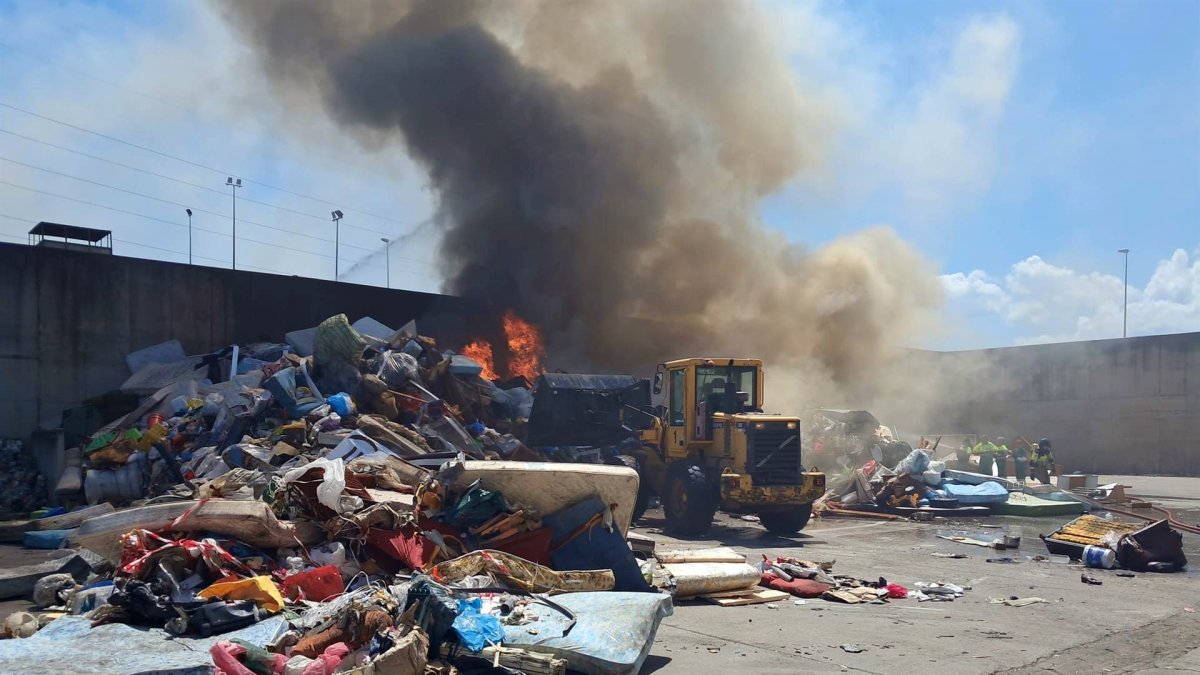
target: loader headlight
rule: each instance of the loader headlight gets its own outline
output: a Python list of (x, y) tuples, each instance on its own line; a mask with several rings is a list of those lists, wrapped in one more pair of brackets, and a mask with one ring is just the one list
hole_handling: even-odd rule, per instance
[(754, 428), (757, 429), (765, 429), (766, 425), (764, 422), (757, 422), (755, 423), (754, 424)]
[(792, 430), (796, 429), (798, 425), (797, 426), (797, 422), (792, 421), (794, 422), (788, 422), (787, 425), (787, 429)]

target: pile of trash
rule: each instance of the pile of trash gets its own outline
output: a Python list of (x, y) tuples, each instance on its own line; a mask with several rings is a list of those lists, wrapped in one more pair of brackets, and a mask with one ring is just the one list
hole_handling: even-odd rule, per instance
[(950, 517), (980, 517), (994, 514), (1035, 516), (1048, 515), (1079, 515), (1088, 507), (1070, 493), (1047, 485), (1030, 486), (998, 477), (947, 468), (945, 462), (931, 459), (931, 450), (916, 448), (892, 467), (873, 459), (831, 480), (826, 495), (816, 503), (818, 511), (860, 514), (891, 514), (920, 519), (937, 516)]
[(833, 561), (816, 562), (790, 557), (777, 557), (773, 560), (764, 555), (760, 561), (751, 565), (745, 557), (727, 546), (707, 549), (668, 551), (655, 553), (652, 560), (642, 566), (658, 588), (671, 589), (676, 599), (696, 599), (727, 607), (778, 602), (794, 596), (801, 604), (812, 598), (840, 604), (885, 604), (891, 600), (910, 599), (920, 602), (953, 600), (971, 588), (946, 582), (915, 582), (911, 589), (883, 578), (867, 579), (835, 573)]
[[(68, 640), (79, 650), (55, 648), (76, 672), (104, 672), (109, 662), (85, 645), (98, 638), (132, 640), (163, 658), (154, 669), (193, 664), (197, 653), (207, 654), (222, 673), (421, 672), (427, 665), (473, 658), (528, 672), (638, 672), (661, 620), (672, 612), (671, 586), (654, 587), (655, 573), (638, 561), (626, 540), (638, 488), (637, 472), (627, 467), (516, 461), (541, 458), (512, 434), (528, 416), (532, 395), (523, 380), (506, 389), (482, 377), (480, 364), (439, 348), (412, 326), (384, 335), (361, 332), (338, 314), (304, 335), (289, 334), (289, 344), (258, 344), (201, 357), (139, 363), (125, 389), (144, 388), (141, 404), (68, 448), (58, 498), (81, 507), (40, 519), (0, 524), (0, 533), (46, 548), (71, 547), (75, 553), (41, 565), (0, 571), (0, 599), (32, 595), (43, 613), (14, 617), (0, 632), (27, 640), (0, 642), (0, 659), (18, 669), (37, 653), (30, 648), (40, 639)], [(176, 639), (192, 647), (172, 652)]]

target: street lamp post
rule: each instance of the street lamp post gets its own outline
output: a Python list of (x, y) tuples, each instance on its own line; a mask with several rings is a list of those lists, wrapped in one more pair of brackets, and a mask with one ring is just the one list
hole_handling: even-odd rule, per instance
[(385, 244), (385, 256), (386, 278), (386, 287), (390, 289), (390, 249), (389, 245), (390, 239), (383, 236), (380, 240)]
[(330, 213), (335, 224), (335, 275), (334, 280), (337, 281), (339, 274), (339, 267), (340, 259), (339, 255), (340, 241), (340, 221), (344, 216), (343, 212), (339, 210), (335, 210)]
[(186, 212), (188, 217), (189, 225), (188, 223), (189, 239), (189, 248), (188, 252), (189, 256), (189, 265), (193, 264), (192, 251), (192, 217), (193, 213), (191, 209), (187, 207)]
[(1127, 337), (1128, 296), (1128, 261), (1130, 249), (1124, 248), (1117, 251), (1125, 256), (1124, 284), (1123, 333), (1123, 338)]
[(232, 198), (232, 268), (236, 271), (236, 189), (242, 187), (242, 180), (239, 178), (227, 177), (226, 185), (231, 188)]

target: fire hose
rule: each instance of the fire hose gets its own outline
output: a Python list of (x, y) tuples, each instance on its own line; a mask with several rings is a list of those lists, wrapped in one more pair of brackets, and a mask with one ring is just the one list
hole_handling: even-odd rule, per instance
[[(1122, 515), (1141, 520), (1150, 522), (1162, 519), (1134, 512), (1114, 508), (1092, 499), (1078, 495), (1072, 495), (1077, 499), (1090, 505), (1095, 509)], [(1177, 529), (1194, 534), (1200, 535), (1200, 526), (1186, 523), (1177, 519), (1170, 510), (1157, 505), (1151, 504), (1150, 509), (1163, 515), (1169, 524)]]

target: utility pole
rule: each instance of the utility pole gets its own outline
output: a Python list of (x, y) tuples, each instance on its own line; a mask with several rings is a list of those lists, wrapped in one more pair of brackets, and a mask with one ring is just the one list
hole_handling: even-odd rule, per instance
[(233, 229), (232, 234), (233, 238), (232, 259), (232, 268), (236, 271), (236, 189), (242, 187), (242, 180), (239, 178), (227, 177), (226, 185), (231, 187), (232, 197), (232, 223)]
[(193, 213), (191, 209), (187, 207), (186, 212), (188, 217), (189, 247), (188, 251), (189, 259), (189, 265), (193, 264), (193, 260), (192, 253), (193, 249), (192, 244), (192, 217)]
[(340, 258), (339, 254), (340, 242), (340, 221), (344, 216), (343, 212), (339, 210), (333, 210), (331, 214), (335, 227), (335, 273), (334, 280), (337, 281), (339, 276), (339, 270)]
[(1125, 248), (1117, 250), (1124, 255), (1125, 261), (1124, 280), (1124, 293), (1123, 326), (1123, 338), (1127, 337), (1128, 296), (1128, 262), (1130, 249)]
[(385, 255), (386, 277), (386, 287), (390, 289), (390, 239), (383, 236), (380, 240), (385, 244)]

